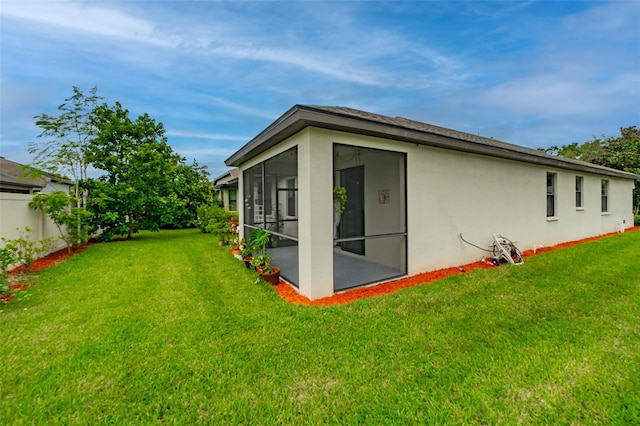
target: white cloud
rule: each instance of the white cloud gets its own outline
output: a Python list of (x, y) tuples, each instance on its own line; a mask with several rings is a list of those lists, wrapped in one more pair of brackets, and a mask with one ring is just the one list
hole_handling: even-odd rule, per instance
[(118, 38), (148, 43), (160, 46), (173, 47), (179, 45), (179, 40), (169, 37), (161, 37), (155, 30), (153, 25), (148, 21), (130, 16), (115, 9), (107, 8), (103, 6), (95, 6), (90, 3), (83, 3), (59, 1), (54, 2), (46, 1), (3, 1), (0, 13), (5, 16), (57, 27), (74, 32), (80, 32), (102, 37)]
[(563, 28), (569, 33), (597, 40), (613, 36), (619, 40), (630, 39), (637, 42), (640, 36), (640, 28), (638, 23), (640, 20), (640, 7), (636, 1), (613, 1), (599, 3), (595, 6), (578, 13), (568, 16), (563, 23)]
[(173, 149), (182, 156), (188, 157), (196, 156), (199, 158), (205, 158), (221, 157), (226, 158), (232, 155), (238, 147), (230, 148), (222, 148), (214, 146), (204, 146), (200, 147), (186, 146), (180, 146)]
[(270, 113), (260, 108), (252, 107), (231, 101), (220, 97), (210, 96), (204, 96), (203, 98), (207, 100), (207, 101), (224, 109), (240, 113), (244, 115), (252, 116), (272, 120), (276, 119), (280, 115), (278, 114)]
[[(134, 15), (139, 9), (123, 10), (115, 7), (118, 3), (96, 3), (28, 1), (9, 1), (3, 3), (2, 15), (60, 28), (70, 32), (86, 33), (99, 38), (134, 41), (174, 50), (175, 55), (187, 55), (195, 63), (202, 63), (203, 56), (291, 67), (337, 80), (366, 86), (408, 88), (432, 88), (460, 78), (457, 74), (457, 60), (442, 53), (417, 45), (397, 33), (372, 27), (358, 20), (355, 15), (350, 18), (331, 22), (319, 15), (309, 20), (309, 31), (317, 31), (323, 36), (312, 43), (300, 37), (282, 38), (281, 32), (275, 30), (262, 19), (251, 19), (239, 14), (223, 13), (217, 16), (210, 13), (220, 4), (204, 6), (206, 18), (192, 15), (188, 21), (184, 15), (177, 19), (167, 13), (158, 13), (139, 18)], [(130, 60), (136, 57), (130, 50), (139, 50), (140, 62), (152, 67), (159, 59), (146, 60), (150, 53), (130, 46), (122, 46), (121, 56), (127, 54)], [(336, 38), (331, 34), (324, 34), (323, 27), (332, 28), (344, 36)], [(408, 63), (399, 57), (406, 51), (414, 53)], [(408, 70), (419, 63), (422, 71), (418, 73)], [(247, 28), (247, 20), (258, 26)], [(343, 43), (343, 37), (356, 42)], [(114, 55), (115, 51), (107, 50), (105, 54)], [(347, 8), (344, 13), (352, 12)]]
[(178, 130), (167, 130), (167, 136), (172, 136), (188, 138), (203, 139), (229, 141), (247, 141), (251, 138), (241, 136), (221, 134), (188, 131)]

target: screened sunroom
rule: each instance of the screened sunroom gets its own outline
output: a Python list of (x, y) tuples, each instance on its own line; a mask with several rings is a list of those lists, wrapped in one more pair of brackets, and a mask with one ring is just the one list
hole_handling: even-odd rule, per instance
[(297, 182), (298, 178), (297, 147), (293, 147), (269, 159), (243, 171), (242, 195), (243, 199), (243, 220), (244, 236), (248, 241), (254, 229), (263, 228), (271, 231), (271, 240), (269, 246), (269, 253), (273, 258), (273, 264), (281, 268), (281, 277), (294, 284), (298, 282), (298, 193)]
[[(332, 209), (333, 224), (323, 231), (331, 237), (332, 264), (323, 267), (333, 269), (333, 292), (382, 281), (406, 274), (406, 225), (405, 154), (333, 143), (333, 188), (340, 187), (346, 189), (346, 202), (343, 209), (336, 208), (331, 191), (323, 202), (327, 210)], [(281, 277), (293, 285), (299, 287), (300, 274), (299, 249), (299, 199), (318, 198), (321, 191), (299, 194), (298, 181), (298, 146), (294, 146), (244, 170), (242, 174), (243, 220), (244, 236), (248, 239), (255, 228), (263, 228), (271, 231), (271, 240), (268, 249), (273, 265), (281, 268)]]

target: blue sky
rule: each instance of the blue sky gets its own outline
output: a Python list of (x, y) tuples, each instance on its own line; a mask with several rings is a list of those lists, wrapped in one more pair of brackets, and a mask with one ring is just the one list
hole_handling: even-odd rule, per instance
[(110, 105), (119, 100), (134, 118), (145, 112), (166, 126), (168, 140), (174, 151), (207, 166), (213, 178), (227, 169), (223, 161), (294, 104), (337, 105), (412, 119), (535, 148), (589, 140), (598, 135), (618, 135), (620, 127), (640, 124), (640, 1), (516, 1), (512, 2), (468, 1), (375, 2), (363, 1), (123, 1), (2, 1), (0, 6), (1, 30), (0, 155), (22, 163), (31, 162), (26, 146), (40, 134), (32, 116), (43, 113), (56, 113), (56, 107), (72, 94), (72, 85), (87, 91), (94, 86)]

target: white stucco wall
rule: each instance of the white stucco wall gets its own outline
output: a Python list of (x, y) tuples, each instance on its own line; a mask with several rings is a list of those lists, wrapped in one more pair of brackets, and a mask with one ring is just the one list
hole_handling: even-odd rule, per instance
[[(4, 193), (0, 192), (0, 237), (10, 240), (15, 239), (19, 237), (18, 230), (23, 231), (25, 227), (29, 227), (32, 231), (30, 235), (33, 240), (41, 240), (50, 237), (55, 238), (49, 251), (55, 251), (65, 246), (64, 241), (60, 238), (60, 234), (56, 225), (48, 217), (38, 210), (31, 209), (28, 205), (33, 198), (32, 194), (22, 194)], [(4, 247), (5, 243), (0, 239), (0, 247)]]
[(315, 299), (333, 295), (333, 144), (309, 129), (302, 132), (304, 139), (299, 141), (298, 150), (299, 244), (299, 291), (311, 299)]
[[(534, 245), (551, 245), (617, 231), (623, 219), (631, 227), (633, 218), (631, 201), (632, 181), (545, 167), (427, 147), (412, 147), (408, 156), (408, 188), (409, 274), (475, 261), (482, 255), (481, 251), (462, 242), (458, 236), (461, 232), (468, 241), (484, 247), (490, 246), (493, 233), (501, 233), (517, 243), (522, 250), (532, 249)], [(546, 172), (557, 173), (556, 194), (557, 212), (553, 219), (546, 217)], [(600, 186), (602, 178), (610, 180), (610, 210), (606, 215), (600, 211)], [(584, 177), (584, 209), (575, 208), (575, 175)]]
[[(407, 224), (407, 271), (408, 275), (473, 262), (488, 254), (463, 242), (458, 235), (478, 245), (489, 248), (494, 233), (501, 233), (515, 242), (524, 251), (539, 245), (547, 246), (617, 231), (624, 220), (627, 228), (633, 225), (632, 202), (633, 181), (536, 165), (364, 136), (315, 128), (307, 128), (241, 166), (238, 198), (240, 219), (243, 220), (243, 171), (294, 146), (298, 146), (299, 258), (299, 292), (312, 299), (333, 295), (333, 145), (338, 144), (406, 153), (406, 213), (397, 201), (403, 199), (393, 194), (389, 204), (379, 204), (376, 197), (379, 189), (402, 187), (398, 173), (389, 174), (383, 157), (377, 158), (375, 154), (368, 158), (365, 173), (365, 215), (365, 225), (393, 232)], [(546, 176), (547, 172), (556, 173), (556, 216), (550, 220), (546, 215)], [(392, 245), (378, 246), (376, 240), (367, 243), (367, 256), (376, 256), (384, 264), (384, 255), (400, 249)], [(601, 179), (609, 180), (609, 212), (601, 213)], [(575, 208), (575, 176), (583, 176), (583, 208)], [(390, 216), (400, 223), (384, 223)]]
[[(633, 181), (629, 180), (533, 165), (490, 157), (326, 130), (314, 129), (316, 139), (334, 143), (407, 153), (407, 180), (406, 184), (408, 248), (407, 253), (408, 275), (473, 262), (488, 254), (462, 242), (458, 235), (462, 233), (464, 238), (481, 246), (489, 248), (494, 233), (501, 233), (514, 241), (523, 250), (532, 249), (535, 244), (547, 246), (617, 231), (624, 219), (626, 228), (633, 225), (632, 202)], [(556, 216), (552, 219), (546, 218), (546, 172), (556, 173)], [(365, 173), (378, 173), (375, 177), (365, 176), (365, 182), (375, 191), (389, 182), (384, 164), (369, 168)], [(610, 181), (609, 212), (603, 214), (600, 210), (602, 178)], [(366, 215), (365, 224), (372, 224), (385, 219), (374, 214), (376, 207), (373, 193), (364, 207), (370, 210)], [(575, 176), (583, 176), (583, 209), (575, 208)], [(394, 247), (386, 247), (388, 253)]]
[[(223, 204), (223, 208), (228, 211), (236, 212), (238, 208), (238, 201), (237, 203), (238, 198), (236, 198), (236, 209), (232, 210), (230, 207), (230, 188), (223, 188), (219, 190), (219, 199), (221, 200)], [(236, 197), (238, 197), (239, 190), (236, 194)]]

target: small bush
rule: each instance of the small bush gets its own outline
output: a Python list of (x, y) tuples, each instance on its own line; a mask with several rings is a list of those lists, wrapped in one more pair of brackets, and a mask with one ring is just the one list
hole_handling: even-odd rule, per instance
[(9, 240), (3, 237), (0, 239), (5, 243), (5, 247), (0, 252), (0, 264), (3, 270), (14, 263), (18, 263), (24, 267), (26, 273), (32, 263), (46, 253), (53, 243), (53, 237), (46, 238), (38, 241), (31, 240), (31, 229), (25, 226), (24, 230), (17, 229), (19, 237), (13, 240)]
[(634, 219), (634, 226), (640, 226), (640, 215), (636, 215)]
[(236, 237), (237, 231), (237, 216), (235, 213), (229, 212), (216, 205), (211, 206), (201, 206), (198, 210), (198, 226), (203, 233), (210, 233), (219, 237), (224, 244), (231, 242)]

